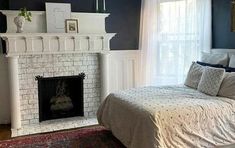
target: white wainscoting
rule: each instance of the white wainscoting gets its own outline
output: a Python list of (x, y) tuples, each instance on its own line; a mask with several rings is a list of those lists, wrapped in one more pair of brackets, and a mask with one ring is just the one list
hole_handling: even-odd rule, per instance
[(110, 53), (105, 55), (101, 55), (101, 63), (106, 63), (106, 67), (101, 67), (102, 71), (105, 74), (102, 74), (102, 82), (106, 84), (102, 84), (102, 89), (103, 89), (105, 93), (101, 95), (101, 100), (103, 101), (108, 94), (116, 91), (123, 90), (136, 87), (139, 86), (140, 63), (140, 51), (138, 50), (124, 50), (120, 51), (120, 50), (116, 51), (112, 50), (114, 51), (110, 51)]

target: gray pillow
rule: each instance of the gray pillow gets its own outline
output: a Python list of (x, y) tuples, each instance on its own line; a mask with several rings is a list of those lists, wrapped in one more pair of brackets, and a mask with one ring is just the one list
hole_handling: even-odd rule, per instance
[(229, 67), (235, 68), (235, 55), (232, 55), (230, 58)]
[(198, 85), (202, 75), (204, 68), (204, 67), (200, 65), (195, 62), (194, 61), (191, 65), (190, 69), (189, 70), (184, 84), (189, 87), (196, 89), (197, 89)]
[(235, 73), (226, 73), (221, 85), (220, 88), (218, 95), (219, 96), (225, 97), (233, 99), (235, 99)]
[(225, 69), (221, 68), (215, 68), (206, 66), (203, 73), (200, 81), (198, 87), (198, 91), (199, 91), (212, 96), (216, 96), (217, 95), (220, 88), (220, 86), (223, 80), (225, 72)]
[(204, 52), (202, 53), (201, 62), (212, 64), (220, 64), (226, 67), (227, 65), (228, 67), (229, 56), (228, 58), (228, 53), (221, 54), (219, 53), (206, 53)]

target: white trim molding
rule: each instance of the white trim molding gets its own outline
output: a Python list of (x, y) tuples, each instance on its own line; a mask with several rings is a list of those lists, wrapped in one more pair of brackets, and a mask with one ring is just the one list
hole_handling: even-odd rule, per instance
[(110, 49), (110, 45), (109, 43), (111, 38), (115, 37), (115, 33), (95, 34), (81, 34), (59, 33), (2, 33), (4, 34), (0, 34), (0, 37), (4, 40), (5, 40), (7, 48), (6, 51), (6, 56), (10, 57), (11, 56), (25, 55), (44, 54), (51, 54), (72, 53), (101, 53), (108, 52)]

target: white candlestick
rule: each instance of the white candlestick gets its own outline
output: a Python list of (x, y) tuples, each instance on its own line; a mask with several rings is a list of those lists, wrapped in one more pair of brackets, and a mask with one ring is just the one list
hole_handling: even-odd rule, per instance
[(99, 10), (99, 6), (98, 8), (99, 5), (98, 0), (96, 0), (96, 12), (100, 11)]
[(103, 0), (103, 10), (105, 13), (106, 9), (106, 5), (105, 0)]

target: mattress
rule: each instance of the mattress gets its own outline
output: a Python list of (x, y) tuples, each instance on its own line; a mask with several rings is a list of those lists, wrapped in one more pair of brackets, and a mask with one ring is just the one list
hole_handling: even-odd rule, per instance
[(213, 147), (222, 146), (235, 143), (235, 100), (227, 98), (209, 96), (192, 89), (185, 86), (166, 86), (164, 87), (147, 87), (132, 89), (110, 94), (101, 105), (97, 113), (97, 117), (100, 124), (111, 130), (114, 136), (118, 138), (127, 148), (168, 148), (172, 147), (176, 148), (199, 147)]

